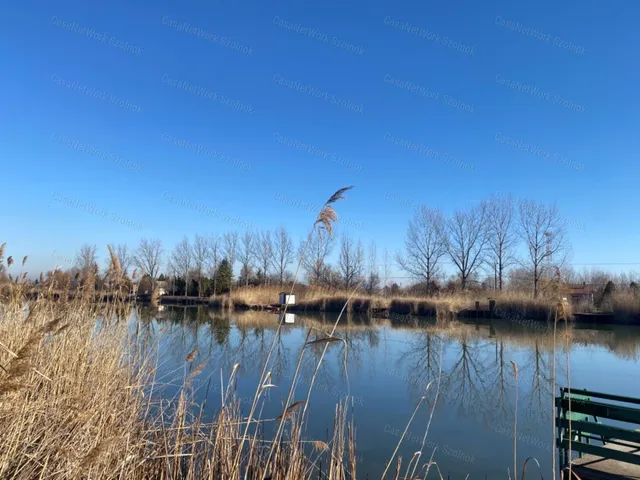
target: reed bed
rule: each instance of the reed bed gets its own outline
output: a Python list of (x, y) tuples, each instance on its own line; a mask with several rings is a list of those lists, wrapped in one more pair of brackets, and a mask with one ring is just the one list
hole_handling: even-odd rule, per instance
[[(344, 399), (336, 412), (334, 436), (323, 441), (303, 438), (301, 402), (289, 403), (277, 419), (265, 419), (260, 416), (265, 391), (274, 386), (262, 381), (256, 393), (258, 414), (249, 420), (234, 397), (238, 364), (225, 382), (220, 408), (213, 422), (203, 423), (203, 408), (194, 404), (193, 379), (204, 374), (205, 363), (197, 364), (197, 349), (185, 357), (183, 369), (175, 373), (183, 386), (170, 399), (163, 395), (165, 385), (177, 379), (157, 378), (157, 352), (139, 340), (137, 329), (123, 321), (123, 313), (132, 307), (123, 300), (101, 304), (95, 303), (89, 290), (71, 300), (51, 295), (53, 284), (35, 299), (27, 295), (27, 284), (11, 281), (0, 286), (0, 425), (0, 478), (109, 479), (113, 478), (142, 479), (214, 479), (288, 480), (318, 477), (322, 464), (324, 477), (333, 480), (355, 478), (355, 439)], [(274, 440), (265, 439), (264, 425), (287, 426), (287, 433)]]
[[(508, 292), (472, 292), (436, 295), (428, 297), (387, 297), (357, 293), (347, 305), (347, 312), (372, 314), (425, 316), (453, 318), (462, 312), (474, 312), (476, 308), (476, 301), (480, 302), (481, 308), (488, 311), (489, 296), (496, 300), (497, 315), (507, 318), (529, 319), (543, 321), (553, 321), (556, 300), (542, 297), (535, 299), (531, 295), (519, 292)], [(341, 312), (349, 296), (349, 291), (332, 291), (322, 288), (309, 288), (296, 294), (296, 304), (287, 307), (289, 311), (324, 312)], [(230, 297), (216, 297), (217, 306), (223, 302), (220, 298), (229, 299), (225, 306), (241, 309), (246, 309), (269, 305), (277, 304), (280, 289), (275, 287), (244, 287), (234, 291)]]
[(619, 319), (625, 323), (640, 323), (640, 296), (632, 291), (628, 291), (624, 292), (615, 292), (612, 297), (611, 302), (611, 310)]
[[(472, 315), (475, 310), (476, 301), (480, 302), (481, 309), (488, 309), (489, 298), (496, 300), (496, 316), (500, 318), (520, 320), (553, 321), (557, 298), (545, 296), (535, 298), (527, 292), (505, 290), (501, 291), (478, 291), (451, 293), (444, 293), (428, 296), (399, 296), (389, 297), (378, 295), (369, 295), (359, 292), (349, 302), (346, 311), (352, 313), (428, 316), (433, 317), (444, 316), (453, 317), (468, 311)], [(209, 299), (209, 305), (220, 308), (241, 310), (256, 309), (278, 304), (280, 291), (292, 289), (290, 284), (283, 287), (273, 286), (241, 287), (233, 290), (231, 295), (214, 296)], [(295, 287), (296, 304), (288, 307), (288, 311), (305, 312), (340, 312), (351, 292), (321, 287)], [(613, 294), (603, 311), (614, 313), (617, 323), (640, 323), (640, 297), (630, 291), (620, 291)], [(593, 305), (585, 303), (572, 306), (569, 302), (566, 306), (570, 319), (574, 312), (586, 312), (593, 311)]]
[(142, 392), (151, 370), (133, 360), (128, 368), (122, 365), (130, 355), (126, 326), (121, 324), (107, 325), (103, 317), (102, 325), (96, 326), (97, 308), (88, 302), (56, 303), (45, 300), (24, 304), (13, 299), (0, 305), (0, 423), (4, 426), (0, 431), (0, 478), (39, 478), (43, 475), (59, 478), (79, 478), (84, 475), (101, 478), (132, 472), (147, 446), (139, 435), (145, 426), (141, 420), (145, 402)]

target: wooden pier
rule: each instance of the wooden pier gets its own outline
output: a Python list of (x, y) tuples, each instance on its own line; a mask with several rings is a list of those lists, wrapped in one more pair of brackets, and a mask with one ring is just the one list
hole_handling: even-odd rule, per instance
[[(607, 458), (587, 454), (573, 462), (572, 469), (582, 480), (610, 480), (633, 479), (640, 479), (640, 465), (631, 464)], [(614, 451), (633, 454), (640, 457), (640, 444), (632, 442), (627, 442), (621, 441), (614, 443), (608, 443), (607, 448)], [(567, 474), (564, 478), (568, 478)]]
[[(573, 389), (561, 388), (561, 395), (556, 398), (556, 406), (557, 444), (561, 468), (564, 472), (563, 479), (579, 478), (583, 480), (618, 480), (633, 479), (640, 480), (640, 430), (635, 428), (640, 424), (640, 399), (605, 393)], [(569, 476), (569, 464), (576, 475)], [(579, 458), (573, 460), (573, 453), (579, 453)]]
[(574, 320), (579, 323), (602, 324), (608, 324), (615, 323), (615, 317), (613, 313), (589, 312), (587, 313), (574, 313)]

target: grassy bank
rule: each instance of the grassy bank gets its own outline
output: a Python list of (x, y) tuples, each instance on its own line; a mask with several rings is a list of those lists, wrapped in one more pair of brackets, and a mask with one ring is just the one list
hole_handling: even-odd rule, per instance
[[(356, 293), (346, 307), (348, 313), (363, 313), (373, 316), (391, 317), (400, 315), (423, 316), (450, 318), (471, 318), (487, 316), (489, 309), (489, 297), (495, 300), (494, 317), (517, 321), (524, 320), (549, 321), (553, 320), (557, 303), (556, 299), (544, 297), (534, 298), (529, 293), (508, 291), (498, 292), (471, 292), (452, 294), (442, 294), (430, 297), (386, 297)], [(329, 291), (319, 287), (296, 290), (296, 304), (287, 306), (289, 312), (340, 312), (352, 292), (342, 291)], [(248, 287), (234, 290), (231, 294), (202, 301), (227, 308), (244, 309), (256, 309), (277, 305), (280, 289), (276, 287)], [(630, 292), (615, 292), (601, 311), (613, 314), (616, 323), (629, 324), (640, 323), (640, 300)], [(571, 305), (566, 302), (565, 307), (570, 317), (575, 312), (593, 311), (592, 307)], [(479, 302), (480, 314), (476, 313), (476, 302)]]
[[(474, 317), (478, 314), (476, 310), (476, 302), (479, 302), (480, 316), (486, 316), (489, 311), (489, 301), (487, 292), (479, 293), (470, 292), (462, 294), (442, 295), (430, 297), (386, 297), (356, 293), (346, 307), (346, 311), (352, 313), (364, 313), (375, 316), (385, 316), (404, 315), (452, 318), (459, 317)], [(557, 302), (544, 298), (534, 299), (529, 295), (521, 293), (503, 292), (495, 292), (495, 316), (511, 319), (528, 319), (544, 321), (552, 320)], [(287, 311), (318, 312), (340, 312), (349, 298), (350, 292), (342, 291), (329, 291), (322, 289), (307, 289), (296, 293), (296, 304), (287, 306)], [(214, 301), (219, 305), (241, 309), (257, 308), (277, 304), (280, 289), (275, 287), (257, 287), (235, 289), (230, 296), (217, 297)]]

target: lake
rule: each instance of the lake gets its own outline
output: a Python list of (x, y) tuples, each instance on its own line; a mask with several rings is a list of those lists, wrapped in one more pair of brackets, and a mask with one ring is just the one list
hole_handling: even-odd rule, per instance
[[(431, 404), (438, 390), (438, 400), (428, 434), (423, 461), (428, 459), (432, 451), (444, 478), (461, 479), (508, 478), (507, 469), (513, 466), (513, 440), (516, 385), (511, 360), (518, 366), (517, 444), (518, 470), (529, 456), (539, 460), (545, 478), (550, 478), (553, 451), (552, 412), (552, 367), (553, 327), (543, 323), (509, 323), (504, 320), (440, 323), (433, 319), (399, 316), (388, 319), (371, 319), (354, 315), (342, 319), (335, 333), (346, 341), (330, 344), (310, 399), (306, 439), (325, 441), (332, 430), (336, 403), (348, 393), (352, 396), (358, 458), (358, 478), (379, 478), (428, 384), (433, 382), (399, 449), (404, 466), (421, 447)], [(139, 320), (137, 334), (140, 340), (158, 348), (158, 376), (169, 384), (162, 394), (170, 398), (179, 390), (179, 380), (200, 364), (204, 368), (194, 382), (196, 403), (205, 405), (205, 421), (213, 420), (220, 404), (220, 377), (226, 383), (235, 363), (239, 363), (237, 395), (244, 415), (249, 411), (265, 358), (278, 328), (278, 314), (250, 311), (231, 314), (202, 307), (162, 307), (157, 311), (138, 306), (132, 322)], [(556, 368), (557, 386), (567, 386), (567, 375), (570, 371), (571, 389), (586, 389), (640, 397), (640, 328), (629, 326), (600, 326), (573, 325), (565, 336), (563, 324), (557, 331)], [(269, 390), (261, 418), (275, 418), (282, 412), (293, 373), (309, 327), (312, 339), (322, 337), (321, 331), (330, 332), (337, 317), (333, 314), (296, 314), (293, 324), (283, 324), (271, 361), (272, 383), (278, 386)], [(325, 345), (307, 345), (301, 366), (301, 380), (293, 401), (303, 399)], [(191, 365), (184, 360), (197, 346), (198, 352)], [(531, 461), (528, 467), (535, 476), (537, 468)], [(265, 424), (265, 437), (275, 427)], [(434, 468), (428, 478), (440, 478)]]

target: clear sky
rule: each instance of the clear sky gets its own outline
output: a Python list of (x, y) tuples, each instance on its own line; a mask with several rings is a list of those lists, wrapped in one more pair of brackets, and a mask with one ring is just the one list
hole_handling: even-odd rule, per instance
[(339, 187), (355, 185), (347, 201), (338, 204), (344, 230), (393, 251), (401, 246), (413, 205), (424, 203), (448, 213), (498, 192), (557, 204), (568, 222), (575, 264), (640, 262), (639, 181), (640, 122), (639, 3), (630, 1), (446, 2), (381, 1), (303, 2), (225, 0), (62, 2), (25, 0), (3, 4), (0, 49), (5, 64), (0, 77), (0, 159), (3, 175), (0, 243), (7, 241), (7, 253), (17, 258), (29, 254), (29, 271), (38, 272), (70, 259), (83, 242), (99, 244), (102, 266), (108, 242), (135, 244), (142, 237), (158, 237), (170, 249), (182, 236), (285, 225), (298, 237), (309, 228), (318, 206)]

